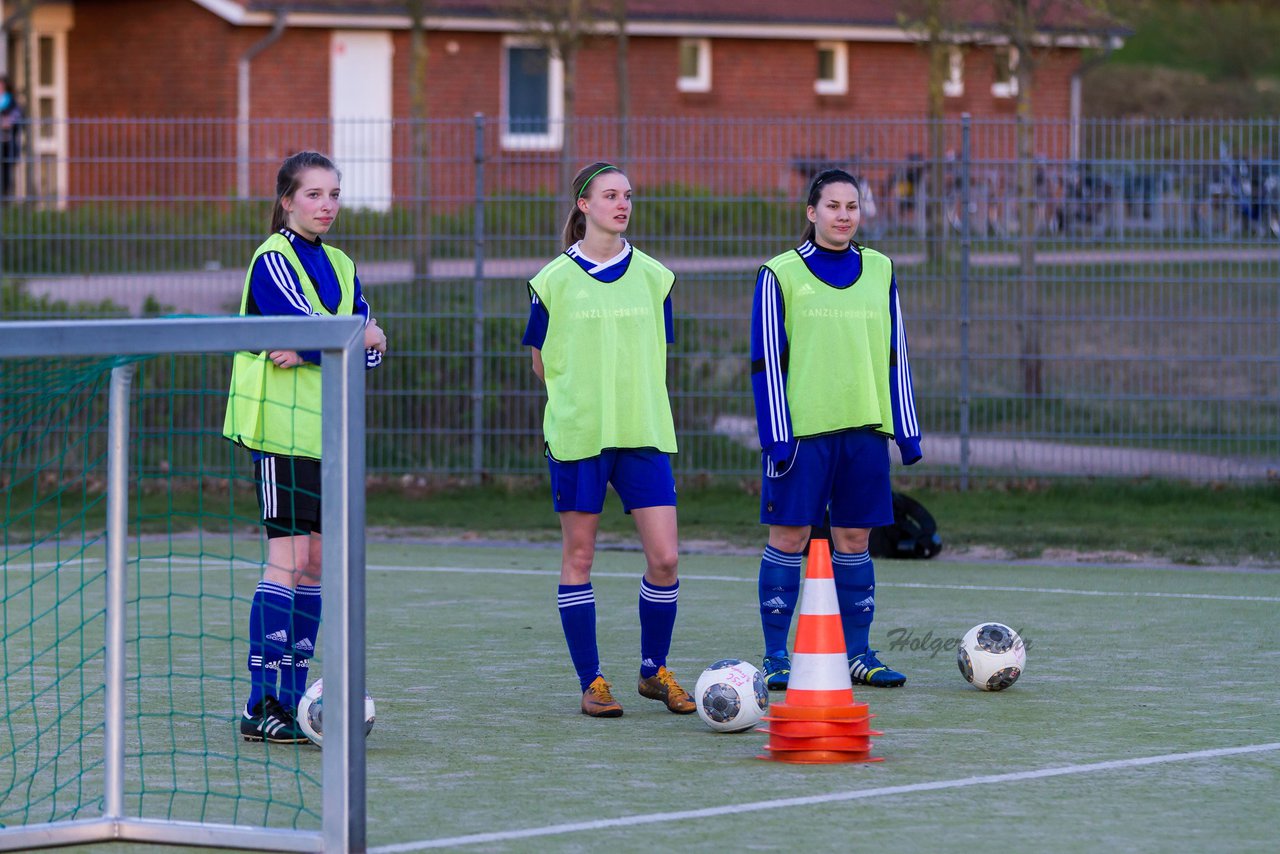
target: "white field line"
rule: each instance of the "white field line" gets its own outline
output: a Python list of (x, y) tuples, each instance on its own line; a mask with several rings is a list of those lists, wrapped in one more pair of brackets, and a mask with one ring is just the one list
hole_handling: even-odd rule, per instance
[[(877, 587), (990, 592), (1012, 592), (1110, 597), (1139, 597), (1280, 603), (1280, 597), (1138, 591), (1112, 591), (1001, 586), (881, 582)], [(474, 573), (558, 577), (558, 570), (529, 570), (502, 568), (432, 567), (418, 567), (379, 565), (368, 565), (367, 570), (404, 572)], [(733, 576), (681, 574), (682, 580), (757, 584), (757, 579)], [(635, 578), (637, 573), (592, 571), (593, 577), (621, 578)]]
[(1144, 591), (1107, 591), (1054, 588), (1040, 588), (986, 585), (963, 585), (908, 583), (886, 583), (878, 586), (897, 588), (915, 588), (939, 590), (956, 590), (994, 592), (1018, 592), (1048, 594), (1066, 594), (1088, 596), (1116, 596), (1183, 599), (1237, 601), (1280, 602), (1280, 597), (1223, 595), (1217, 594), (1179, 593)]
[[(1151, 598), (1216, 601), (1280, 603), (1280, 596), (1259, 596), (1147, 591), (1113, 591), (1082, 589), (987, 585), (938, 584), (906, 582), (882, 582), (877, 585), (886, 588), (983, 592), (1007, 592), (1056, 595), (1072, 595), (1096, 597)], [(365, 569), (385, 572), (485, 574), (558, 577), (558, 570), (438, 566), (427, 567), (370, 564)], [(192, 572), (206, 568), (210, 562), (194, 558), (142, 558), (141, 564), (164, 564), (151, 571), (173, 571), (173, 565), (185, 566)], [(681, 580), (757, 584), (756, 578), (716, 575), (682, 574)], [(216, 563), (229, 563), (237, 569), (260, 569), (262, 565), (253, 561), (217, 559)], [(594, 571), (592, 577), (609, 578), (635, 578), (637, 573)], [(58, 562), (45, 562), (11, 568), (19, 571), (24, 568), (45, 569), (58, 566)], [(101, 560), (74, 561), (74, 565), (101, 565)]]
[(548, 836), (698, 819), (768, 810), (865, 800), (882, 797), (959, 788), (1042, 779), (1062, 776), (1098, 773), (1146, 766), (1268, 752), (1280, 750), (1280, 742), (1177, 753), (963, 778), (743, 803), (704, 808), (559, 824), (542, 827), (484, 833), (374, 847), (369, 849), (370, 854), (387, 854), (499, 842), (524, 840)]

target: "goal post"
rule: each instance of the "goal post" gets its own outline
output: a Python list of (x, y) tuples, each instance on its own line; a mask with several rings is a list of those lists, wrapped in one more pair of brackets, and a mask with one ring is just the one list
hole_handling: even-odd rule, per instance
[[(101, 743), (101, 756), (79, 760), (101, 772), (85, 776), (101, 783), (101, 794), (87, 799), (102, 806), (100, 817), (81, 802), (66, 820), (59, 806), (49, 818), (0, 827), (0, 850), (17, 850), (112, 841), (285, 851), (364, 851), (366, 846), (364, 717), (365, 659), (364, 325), (361, 318), (258, 318), (224, 317), (0, 323), (0, 370), (6, 370), (6, 360), (90, 357), (150, 357), (183, 354), (222, 354), (269, 349), (321, 351), (323, 448), (321, 470), (325, 622), (321, 648), (325, 669), (325, 745), (322, 753), (319, 830), (153, 816), (126, 811), (126, 682), (130, 663), (128, 613), (131, 387), (136, 366), (129, 358), (118, 359), (111, 369), (106, 420), (106, 536), (101, 726), (87, 742)], [(82, 717), (95, 715), (96, 700), (79, 710)], [(44, 696), (30, 699), (31, 708), (50, 701)], [(23, 686), (6, 686), (6, 700)], [(6, 532), (5, 570), (8, 574), (9, 542)], [(90, 685), (80, 696), (99, 696)], [(11, 739), (11, 752), (21, 747)], [(76, 748), (87, 755), (83, 741)]]

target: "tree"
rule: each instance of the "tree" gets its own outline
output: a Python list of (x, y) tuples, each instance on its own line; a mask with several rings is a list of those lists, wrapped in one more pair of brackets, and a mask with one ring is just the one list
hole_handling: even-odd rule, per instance
[(1050, 9), (1071, 0), (994, 0), (999, 29), (1008, 40), (1010, 72), (1016, 84), (1016, 193), (1018, 217), (1018, 244), (1021, 281), (1018, 291), (1018, 325), (1021, 344), (1020, 353), (1024, 393), (1031, 396), (1041, 395), (1044, 390), (1041, 334), (1039, 319), (1039, 289), (1035, 258), (1033, 178), (1034, 147), (1032, 115), (1034, 72), (1039, 62), (1036, 43), (1041, 21)]
[(414, 158), (414, 190), (413, 213), (415, 237), (413, 251), (415, 278), (429, 278), (432, 251), (429, 201), (431, 168), (430, 161), (431, 149), (427, 79), (429, 55), (425, 22), (433, 0), (408, 0), (407, 8), (410, 18), (410, 104), (412, 127), (412, 142)]
[(573, 141), (573, 119), (575, 111), (578, 53), (597, 28), (598, 24), (607, 13), (601, 5), (602, 0), (511, 0), (514, 11), (525, 21), (525, 33), (548, 51), (549, 56), (559, 58), (563, 67), (562, 89), (564, 113), (560, 157), (560, 187), (567, 187), (571, 182), (575, 171)]
[[(956, 3), (945, 0), (900, 0), (898, 17), (900, 25), (919, 39), (927, 55), (928, 68), (929, 168), (927, 185), (926, 208), (927, 234), (937, 237), (946, 234), (945, 211), (946, 200), (944, 163), (945, 155), (944, 123), (945, 103), (944, 85), (950, 74), (951, 53), (966, 39), (970, 28)], [(931, 256), (941, 247), (941, 242), (925, 241), (926, 252)]]
[(1082, 22), (1099, 25), (1109, 17), (1109, 4), (1104, 0), (990, 0), (996, 21), (994, 31), (1008, 44), (1012, 78), (1016, 84), (1016, 195), (1018, 206), (1018, 244), (1021, 281), (1018, 306), (1024, 394), (1039, 395), (1044, 391), (1041, 335), (1039, 320), (1039, 290), (1035, 256), (1035, 222), (1036, 216), (1035, 158), (1032, 116), (1034, 76), (1045, 53), (1056, 48), (1055, 26), (1069, 22), (1076, 29)]
[(629, 119), (630, 115), (629, 58), (629, 39), (627, 31), (627, 0), (613, 0), (611, 8), (613, 22), (617, 32), (616, 70), (617, 80), (618, 114), (618, 163), (625, 168), (629, 155)]

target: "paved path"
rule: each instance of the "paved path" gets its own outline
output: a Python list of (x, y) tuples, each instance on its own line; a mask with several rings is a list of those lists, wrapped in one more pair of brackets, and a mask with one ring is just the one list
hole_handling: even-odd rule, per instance
[[(100, 274), (75, 276), (31, 277), (27, 282), (27, 292), (33, 296), (63, 300), (69, 303), (111, 301), (138, 316), (149, 297), (179, 313), (224, 314), (237, 312), (244, 282), (244, 270), (217, 269), (155, 273)], [(759, 259), (735, 258), (677, 259), (667, 265), (677, 274), (727, 272), (751, 276), (758, 267)], [(386, 261), (357, 264), (362, 287), (410, 281), (413, 277), (413, 265), (407, 261)], [(485, 280), (529, 280), (546, 263), (546, 259), (495, 259), (486, 261), (483, 271)], [(474, 259), (441, 259), (431, 264), (431, 279), (446, 281), (471, 281), (476, 275)]]
[[(32, 277), (26, 283), (30, 295), (61, 300), (71, 303), (111, 301), (128, 309), (131, 314), (138, 315), (149, 297), (179, 313), (223, 314), (236, 312), (243, 287), (244, 271), (236, 269), (204, 270), (70, 276)], [(1116, 250), (1087, 249), (1037, 252), (1037, 261), (1044, 265), (1144, 263), (1175, 261), (1255, 263), (1280, 265), (1280, 248), (1266, 247), (1246, 249)], [(749, 280), (758, 268), (762, 257), (686, 258), (663, 259), (676, 274), (734, 274)], [(410, 261), (388, 261), (359, 264), (361, 283), (368, 287), (408, 281), (414, 276)], [(547, 259), (494, 259), (484, 262), (483, 275), (488, 280), (526, 280), (535, 274)], [(431, 278), (442, 280), (469, 280), (475, 277), (474, 259), (442, 259), (432, 263)], [(976, 267), (1011, 267), (1020, 263), (1016, 252), (1000, 253), (973, 253), (970, 264)], [(923, 254), (908, 253), (894, 256), (898, 267), (922, 264)]]
[[(1122, 475), (1134, 478), (1164, 478), (1207, 482), (1233, 480), (1275, 480), (1280, 478), (1280, 459), (1268, 460), (1222, 457), (1185, 452), (982, 437), (969, 439), (969, 462), (971, 469), (980, 473), (994, 471), (1036, 474), (1101, 476)], [(945, 465), (959, 465), (961, 456), (961, 437), (941, 435), (925, 437), (927, 460)]]
[[(989, 437), (970, 437), (968, 444), (969, 465), (974, 474), (1108, 476), (1120, 475), (1133, 478), (1160, 478), (1208, 482), (1235, 480), (1280, 480), (1280, 459), (1232, 458), (1185, 452)], [(957, 435), (927, 434), (923, 442), (925, 462), (931, 465), (960, 466), (962, 440)], [(754, 419), (737, 416), (722, 416), (715, 421), (714, 431), (751, 448), (758, 448)], [(891, 443), (895, 462), (900, 463), (896, 447)]]
[[(1116, 475), (1210, 481), (1235, 480), (1274, 480), (1280, 478), (1280, 460), (1241, 459), (1179, 452), (983, 437), (968, 440), (968, 461), (975, 473), (998, 472), (1017, 475)], [(200, 270), (196, 271), (36, 278), (27, 281), (30, 294), (74, 302), (111, 300), (138, 315), (148, 296), (180, 313), (224, 314), (236, 312), (243, 285), (243, 270)], [(1037, 258), (1044, 264), (1087, 263), (1150, 263), (1173, 260), (1227, 261), (1280, 264), (1280, 248), (1152, 251), (1138, 250), (1089, 250), (1037, 253)], [(751, 277), (760, 261), (755, 257), (672, 259), (668, 265), (678, 274), (728, 273)], [(412, 279), (412, 267), (407, 261), (365, 263), (359, 267), (362, 283), (369, 288)], [(496, 259), (484, 264), (485, 279), (519, 281), (533, 276), (545, 261), (541, 259)], [(925, 440), (926, 459), (933, 464), (958, 467), (962, 456), (959, 436), (930, 435)], [(753, 419), (727, 416), (716, 420), (715, 431), (755, 448), (755, 427)], [(474, 260), (446, 259), (432, 264), (433, 280), (470, 280), (475, 274)], [(1007, 266), (1019, 263), (1015, 253), (974, 254), (972, 261), (975, 266)], [(899, 264), (920, 263), (919, 254), (896, 258)]]

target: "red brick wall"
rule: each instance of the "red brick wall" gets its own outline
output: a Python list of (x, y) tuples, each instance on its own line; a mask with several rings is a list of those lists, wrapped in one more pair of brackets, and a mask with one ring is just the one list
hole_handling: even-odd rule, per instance
[[(432, 117), (471, 117), (476, 111), (491, 115), (498, 113), (501, 81), (500, 54), (501, 38), (493, 34), (459, 33), (441, 33), (432, 31), (427, 34), (428, 63), (427, 78), (429, 82), (428, 111)], [(409, 78), (413, 67), (409, 32), (395, 32), (393, 36), (394, 52), (394, 73), (397, 84), (393, 97), (393, 113), (398, 116), (411, 115)]]
[(199, 116), (225, 115), (234, 108), (235, 77), (234, 52), (238, 41), (249, 38), (187, 0), (79, 0), (74, 4), (75, 23), (68, 40), (69, 107), (72, 117)]
[[(230, 197), (236, 191), (236, 127), (239, 56), (268, 34), (270, 29), (234, 27), (188, 0), (76, 0), (74, 26), (68, 37), (68, 109), (72, 119), (121, 119), (118, 123), (73, 124), (70, 136), (72, 194), (80, 196)], [(290, 29), (251, 63), (250, 116), (314, 120), (255, 125), (251, 139), (252, 158), (251, 187), (256, 194), (269, 194), (279, 160), (302, 147), (328, 147), (329, 131), (321, 122), (329, 113), (328, 61), (329, 31)]]
[[(636, 183), (795, 193), (806, 181), (805, 163), (830, 162), (856, 168), (860, 173), (883, 181), (906, 157), (928, 153), (927, 131), (921, 120), (927, 109), (927, 70), (923, 50), (909, 44), (849, 45), (850, 85), (846, 95), (818, 95), (814, 90), (816, 57), (813, 43), (713, 39), (712, 89), (706, 93), (681, 93), (676, 86), (677, 39), (639, 38), (630, 41), (631, 91), (629, 153)], [(495, 119), (501, 112), (501, 35), (429, 34), (429, 114), (436, 118), (469, 118), (477, 111)], [(612, 40), (592, 42), (579, 53), (575, 133), (569, 160), (575, 165), (619, 155), (621, 147), (613, 126), (594, 119), (617, 114), (618, 93)], [(489, 184), (527, 191), (560, 190), (559, 151), (503, 152), (493, 133), (487, 149)], [(438, 167), (433, 173), (433, 192), (470, 197), (473, 185), (471, 125), (433, 131), (432, 153)], [(994, 66), (990, 49), (967, 56), (964, 96), (946, 100), (947, 116), (1006, 119), (1014, 114), (1015, 100), (990, 95)], [(1041, 59), (1034, 103), (1037, 117), (1068, 115), (1069, 79), (1078, 59), (1066, 52)], [(1014, 139), (1007, 125), (998, 130), (975, 130), (974, 141), (991, 159), (1012, 157)], [(408, 79), (408, 35), (396, 35), (397, 78)], [(1051, 135), (1037, 150), (1050, 157), (1063, 155), (1065, 135)], [(395, 114), (409, 114), (407, 86), (396, 93)], [(815, 122), (809, 135), (797, 140), (796, 121)], [(397, 174), (396, 192), (408, 190), (410, 176)], [(960, 140), (958, 130), (947, 138), (947, 147), (958, 152)], [(412, 149), (397, 139), (397, 156)], [(870, 120), (849, 125), (847, 120), (865, 116)], [(683, 119), (695, 120), (677, 132)]]
[[(917, 46), (901, 44), (849, 44), (849, 93), (831, 96), (814, 93), (816, 58), (813, 42), (712, 39), (712, 89), (706, 93), (681, 93), (676, 86), (678, 41), (673, 38), (632, 38), (630, 44), (631, 127), (626, 144), (637, 184), (702, 187), (749, 192), (797, 192), (814, 164), (836, 163), (882, 179), (907, 157), (927, 153), (925, 54)], [(237, 60), (270, 30), (232, 26), (189, 0), (75, 0), (75, 25), (69, 37), (69, 107), (72, 118), (121, 118), (119, 124), (72, 125), (72, 193), (78, 196), (233, 198), (236, 188)], [(279, 160), (300, 148), (328, 148), (330, 31), (292, 27), (251, 62), (251, 192), (268, 196)], [(474, 131), (468, 119), (478, 112), (495, 119), (502, 109), (502, 35), (430, 32), (428, 69), (432, 195), (468, 199), (474, 192)], [(614, 126), (591, 119), (617, 115), (618, 99), (613, 40), (591, 42), (578, 56), (577, 120), (568, 158), (572, 165), (622, 154)], [(501, 151), (494, 131), (486, 136), (487, 185), (526, 191), (560, 189), (560, 151)], [(994, 66), (990, 50), (974, 49), (966, 54), (964, 95), (945, 102), (948, 116), (969, 112), (975, 118), (1012, 116), (1016, 102), (989, 94)], [(1036, 117), (1067, 118), (1070, 76), (1079, 62), (1076, 52), (1041, 57), (1034, 95)], [(394, 131), (394, 191), (401, 197), (412, 193), (415, 181), (412, 123), (399, 120)], [(410, 33), (395, 32), (393, 115), (410, 116)], [(975, 128), (974, 143), (991, 157), (1012, 156), (1012, 134)], [(1036, 141), (1038, 152), (1062, 156), (1065, 132)], [(958, 134), (952, 133), (946, 146), (959, 149)]]

